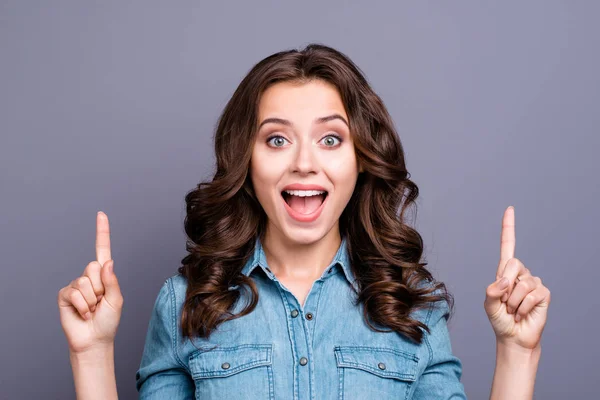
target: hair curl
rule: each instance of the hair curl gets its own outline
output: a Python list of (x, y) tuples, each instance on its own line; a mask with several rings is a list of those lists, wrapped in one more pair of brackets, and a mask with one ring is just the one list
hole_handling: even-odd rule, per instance
[[(188, 285), (181, 318), (182, 336), (191, 338), (195, 336), (207, 338), (220, 323), (252, 313), (258, 301), (258, 292), (253, 280), (241, 273), (241, 269), (252, 254), (257, 236), (264, 236), (267, 217), (255, 195), (248, 171), (257, 128), (258, 106), (261, 94), (271, 85), (283, 81), (306, 82), (317, 78), (337, 87), (346, 110), (358, 160), (364, 171), (359, 174), (355, 189), (339, 220), (340, 234), (347, 239), (351, 263), (358, 285), (356, 304), (364, 302), (364, 319), (373, 330), (386, 331), (374, 325), (384, 326), (421, 344), (423, 332), (419, 328), (430, 331), (426, 325), (409, 317), (412, 310), (429, 307), (430, 302), (447, 301), (451, 313), (454, 301), (444, 283), (435, 281), (422, 260), (423, 242), (419, 233), (405, 223), (407, 210), (418, 196), (418, 187), (411, 180), (405, 165), (404, 152), (392, 120), (380, 97), (373, 91), (360, 69), (344, 54), (330, 47), (311, 43), (302, 50), (289, 50), (275, 53), (256, 64), (238, 86), (219, 118), (215, 134), (216, 172), (211, 182), (202, 182), (186, 195), (185, 231), (189, 239), (185, 247), (189, 254), (183, 258), (178, 271), (187, 278)], [(242, 294), (237, 290), (227, 290), (232, 284), (251, 291), (251, 299), (238, 314), (230, 313), (231, 308)]]

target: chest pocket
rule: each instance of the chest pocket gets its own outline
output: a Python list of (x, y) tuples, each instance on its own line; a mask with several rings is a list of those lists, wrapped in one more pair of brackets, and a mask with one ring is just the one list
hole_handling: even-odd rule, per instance
[(361, 346), (335, 346), (334, 350), (337, 366), (339, 381), (339, 400), (347, 400), (376, 398), (380, 400), (390, 399), (399, 400), (407, 399), (412, 383), (417, 379), (419, 359), (415, 354), (390, 348)]
[(199, 350), (193, 353), (189, 359), (190, 371), (196, 387), (195, 396), (196, 400), (215, 399), (235, 399), (242, 398), (250, 400), (270, 400), (274, 399), (272, 368), (272, 344), (242, 344), (237, 346), (225, 347), (218, 347), (209, 351)]

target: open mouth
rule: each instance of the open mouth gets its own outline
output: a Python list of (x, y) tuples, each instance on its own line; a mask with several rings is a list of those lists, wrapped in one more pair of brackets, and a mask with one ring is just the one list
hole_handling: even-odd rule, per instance
[(298, 214), (307, 215), (312, 214), (320, 208), (328, 195), (328, 191), (308, 190), (287, 190), (280, 193), (289, 207)]

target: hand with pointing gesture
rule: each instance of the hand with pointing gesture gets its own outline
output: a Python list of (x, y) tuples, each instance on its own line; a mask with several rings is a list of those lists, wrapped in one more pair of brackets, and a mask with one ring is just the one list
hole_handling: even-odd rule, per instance
[(530, 272), (519, 259), (515, 258), (515, 220), (514, 207), (510, 206), (505, 211), (502, 224), (500, 260), (496, 275), (496, 281), (487, 287), (484, 307), (499, 343), (518, 346), (525, 349), (532, 350), (539, 346), (543, 330), (546, 322), (548, 309), (550, 302), (550, 290), (543, 285), (541, 279)]
[(108, 346), (113, 344), (120, 318), (123, 305), (123, 297), (120, 290), (117, 278), (113, 271), (113, 261), (111, 255), (109, 223), (107, 215), (99, 211), (96, 221), (96, 261), (89, 262), (82, 275), (60, 290), (58, 294), (58, 302), (61, 324), (66, 336), (71, 352), (80, 353)]

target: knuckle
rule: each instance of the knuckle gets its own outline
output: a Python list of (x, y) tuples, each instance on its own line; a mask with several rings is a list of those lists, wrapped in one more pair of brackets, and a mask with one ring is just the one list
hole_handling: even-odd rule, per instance
[(72, 290), (71, 290), (67, 296), (68, 298), (72, 302), (77, 299), (77, 298), (79, 295), (79, 291), (76, 289)]
[(98, 261), (93, 261), (89, 263), (86, 269), (87, 271), (96, 272), (100, 271), (102, 267)]
[(530, 293), (526, 295), (523, 301), (523, 302), (527, 301), (528, 302), (535, 302), (536, 298), (536, 296), (534, 294)]
[(519, 284), (525, 288), (526, 290), (530, 290), (534, 288), (535, 286), (535, 285), (530, 279), (527, 279), (519, 281)]
[(77, 279), (77, 284), (79, 287), (83, 287), (90, 283), (88, 276), (83, 276), (78, 278)]
[(87, 276), (91, 278), (94, 274), (99, 274), (101, 268), (100, 264), (96, 261), (91, 261), (86, 267), (84, 271), (83, 276)]

